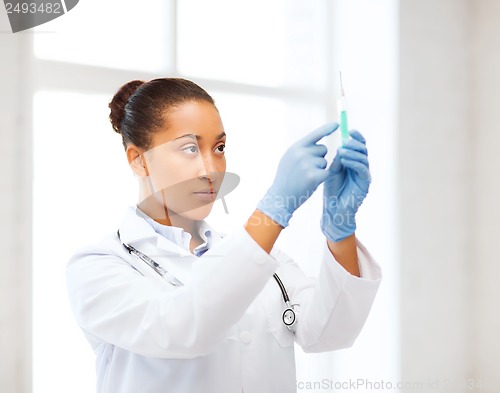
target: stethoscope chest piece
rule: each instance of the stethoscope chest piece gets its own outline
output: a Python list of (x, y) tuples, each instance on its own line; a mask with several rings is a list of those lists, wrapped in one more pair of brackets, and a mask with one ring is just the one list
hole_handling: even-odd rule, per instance
[(290, 306), (288, 302), (287, 306), (282, 315), (282, 320), (286, 327), (293, 332), (296, 330), (297, 315), (298, 309), (298, 305), (296, 304)]
[(284, 323), (287, 327), (291, 327), (295, 322), (296, 318), (295, 312), (290, 308), (287, 308), (283, 313), (283, 314), (282, 318)]

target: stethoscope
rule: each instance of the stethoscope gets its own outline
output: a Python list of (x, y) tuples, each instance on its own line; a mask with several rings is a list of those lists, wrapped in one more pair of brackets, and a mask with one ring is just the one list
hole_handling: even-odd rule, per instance
[[(172, 285), (178, 287), (185, 285), (181, 281), (171, 274), (151, 258), (130, 245), (121, 241), (119, 229), (117, 232), (118, 238), (126, 250), (137, 258), (145, 263), (158, 274)], [(299, 304), (291, 304), (288, 294), (284, 285), (278, 275), (274, 272), (273, 276), (280, 288), (286, 308), (282, 315), (282, 320), (285, 325), (290, 331), (295, 332), (297, 320), (297, 314), (299, 310)]]

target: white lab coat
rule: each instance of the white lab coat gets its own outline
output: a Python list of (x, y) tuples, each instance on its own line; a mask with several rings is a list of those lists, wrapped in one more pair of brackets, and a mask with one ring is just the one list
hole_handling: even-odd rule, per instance
[[(96, 354), (97, 393), (290, 393), (296, 391), (294, 341), (307, 352), (323, 352), (351, 346), (365, 322), (380, 282), (380, 269), (363, 246), (358, 242), (358, 252), (362, 278), (352, 276), (335, 261), (326, 245), (319, 278), (306, 277), (294, 261), (275, 247), (268, 255), (242, 227), (223, 238), (215, 233), (217, 240), (203, 256), (197, 258), (187, 250), (159, 235), (134, 209), (130, 209), (120, 228), (121, 239), (152, 258), (185, 284), (181, 287), (174, 287), (124, 249), (115, 232), (99, 244), (85, 248), (72, 257), (67, 267), (67, 284), (71, 306), (77, 321)], [(278, 273), (288, 292), (292, 303), (299, 303), (301, 308), (295, 335), (286, 328), (281, 319), (285, 307), (280, 289), (272, 275)]]

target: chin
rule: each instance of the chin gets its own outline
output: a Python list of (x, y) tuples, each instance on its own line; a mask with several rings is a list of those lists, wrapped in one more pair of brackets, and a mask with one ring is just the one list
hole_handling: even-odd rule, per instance
[(209, 203), (191, 210), (183, 212), (184, 213), (180, 214), (182, 216), (189, 219), (199, 221), (204, 220), (209, 215), (212, 210), (213, 206), (213, 203)]

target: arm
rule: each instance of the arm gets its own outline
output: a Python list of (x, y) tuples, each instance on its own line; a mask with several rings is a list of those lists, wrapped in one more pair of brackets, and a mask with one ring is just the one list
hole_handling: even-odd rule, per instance
[(356, 227), (355, 215), (359, 207), (367, 195), (371, 181), (365, 138), (357, 131), (351, 131), (351, 138), (338, 151), (328, 171), (329, 175), (324, 183), (323, 204), (323, 212), (321, 220), (321, 228), (327, 240), (328, 250), (339, 264), (352, 275), (360, 277), (360, 270), (358, 262), (355, 233)]
[(299, 284), (295, 302), (301, 304), (300, 322), (296, 332), (297, 343), (307, 352), (320, 352), (348, 347), (352, 344), (364, 325), (379, 285), (381, 276), (379, 268), (355, 236), (356, 225), (355, 214), (367, 194), (371, 180), (365, 140), (359, 132), (353, 131), (350, 140), (339, 150), (329, 169), (329, 174), (324, 184), (323, 214), (321, 221), (321, 228), (327, 239), (319, 277), (307, 288)]
[(356, 243), (356, 238), (354, 234), (353, 234), (338, 242), (334, 242), (328, 239), (327, 238), (327, 242), (328, 248), (335, 260), (346, 270), (351, 274), (355, 276), (360, 277), (360, 271), (358, 261), (358, 257)]
[(273, 221), (263, 213), (256, 209), (245, 225), (245, 229), (261, 248), (269, 254), (283, 227)]
[(313, 290), (298, 295), (304, 305), (301, 312), (297, 332), (297, 341), (302, 347), (305, 352), (321, 352), (351, 347), (359, 335), (367, 319), (380, 284), (381, 274), (379, 267), (369, 253), (360, 242), (356, 240), (359, 261), (365, 277), (360, 278), (350, 274), (333, 257), (330, 251), (325, 250), (319, 274)]

